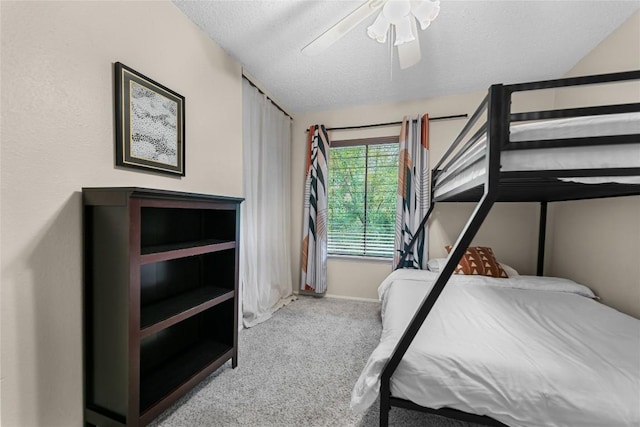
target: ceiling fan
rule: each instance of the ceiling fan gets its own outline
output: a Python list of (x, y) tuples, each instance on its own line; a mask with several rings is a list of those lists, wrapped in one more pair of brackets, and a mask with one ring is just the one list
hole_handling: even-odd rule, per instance
[(315, 39), (301, 50), (303, 54), (312, 55), (318, 54), (330, 46), (376, 11), (380, 11), (374, 22), (367, 29), (367, 36), (381, 43), (385, 43), (389, 33), (389, 40), (393, 39), (394, 44), (397, 48), (400, 68), (405, 69), (418, 63), (421, 59), (421, 53), (417, 29), (416, 20), (420, 23), (421, 29), (425, 30), (437, 16), (440, 10), (440, 0), (367, 0), (367, 1)]

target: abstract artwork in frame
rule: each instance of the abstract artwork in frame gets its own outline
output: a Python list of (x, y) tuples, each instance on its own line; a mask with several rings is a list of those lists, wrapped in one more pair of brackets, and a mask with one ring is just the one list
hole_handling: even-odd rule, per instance
[(185, 176), (185, 139), (184, 118), (185, 98), (177, 93), (128, 67), (119, 62), (115, 62), (115, 71), (116, 165), (181, 176)]

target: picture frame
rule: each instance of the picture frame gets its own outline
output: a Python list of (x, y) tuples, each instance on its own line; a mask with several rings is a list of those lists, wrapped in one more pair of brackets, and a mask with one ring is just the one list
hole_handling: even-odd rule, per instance
[(116, 166), (140, 169), (171, 175), (185, 176), (185, 128), (184, 124), (185, 108), (185, 97), (123, 64), (117, 61), (114, 65), (115, 73), (115, 88)]

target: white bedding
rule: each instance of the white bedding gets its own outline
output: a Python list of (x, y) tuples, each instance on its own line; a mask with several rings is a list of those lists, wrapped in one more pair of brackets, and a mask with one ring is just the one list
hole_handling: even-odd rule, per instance
[[(640, 139), (637, 143), (629, 144), (552, 148), (502, 151), (501, 156), (501, 171), (565, 170), (570, 169), (615, 168), (640, 168)], [(546, 140), (558, 138), (570, 138), (613, 135), (640, 134), (640, 113), (627, 113), (602, 116), (590, 116), (530, 123), (511, 126), (510, 137), (512, 142), (531, 140)], [(484, 161), (471, 165), (450, 181), (436, 190), (434, 194), (437, 197), (457, 187), (484, 175), (486, 171)], [(563, 178), (563, 180), (586, 183), (616, 182), (634, 184), (640, 184), (640, 176), (622, 177)], [(486, 138), (479, 142), (450, 168), (439, 176), (438, 181), (457, 171), (456, 165), (460, 165), (468, 158), (485, 150)]]
[[(579, 426), (608, 427), (640, 425), (640, 321), (603, 305), (589, 298), (592, 294), (588, 288), (568, 280), (525, 276), (503, 279), (453, 275), (391, 379), (391, 392), (394, 397), (403, 398), (433, 409), (447, 407), (491, 417), (511, 426)], [(431, 287), (438, 274), (420, 270), (396, 270), (379, 287), (382, 309), (383, 330), (380, 343), (370, 357), (352, 392), (351, 408), (356, 412), (364, 412), (375, 400), (379, 392), (381, 371), (418, 306)]]

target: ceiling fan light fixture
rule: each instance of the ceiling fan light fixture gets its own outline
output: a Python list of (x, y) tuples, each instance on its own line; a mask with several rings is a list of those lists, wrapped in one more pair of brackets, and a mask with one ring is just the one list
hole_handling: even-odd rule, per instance
[(382, 9), (382, 13), (389, 21), (393, 23), (406, 17), (410, 14), (411, 10), (411, 5), (410, 1), (406, 0), (388, 0), (384, 5)]
[(394, 45), (397, 46), (406, 43), (414, 41), (415, 39), (412, 29), (411, 20), (410, 16), (407, 16), (399, 20), (394, 23), (395, 31), (395, 41)]
[(429, 25), (431, 21), (435, 20), (439, 13), (440, 9), (440, 1), (438, 0), (433, 1), (429, 0), (413, 0), (411, 6), (411, 12), (416, 18), (420, 24), (422, 30), (426, 29)]
[(367, 28), (367, 35), (371, 38), (375, 40), (380, 43), (385, 43), (387, 39), (387, 35), (390, 25), (390, 21), (383, 13), (379, 13), (372, 25)]
[(428, 20), (422, 21), (419, 20), (418, 22), (420, 23), (420, 29), (423, 30), (424, 30), (430, 26), (431, 21)]
[[(401, 70), (407, 68), (418, 63), (421, 58), (420, 46), (416, 20), (420, 23), (422, 30), (426, 29), (437, 16), (440, 10), (440, 0), (365, 0), (363, 4), (304, 47), (301, 51), (308, 55), (317, 54), (335, 42), (375, 12), (379, 11), (373, 23), (367, 27), (367, 36), (380, 43), (386, 43), (388, 39), (393, 39), (398, 52), (398, 59)], [(389, 36), (392, 26), (394, 32)]]

